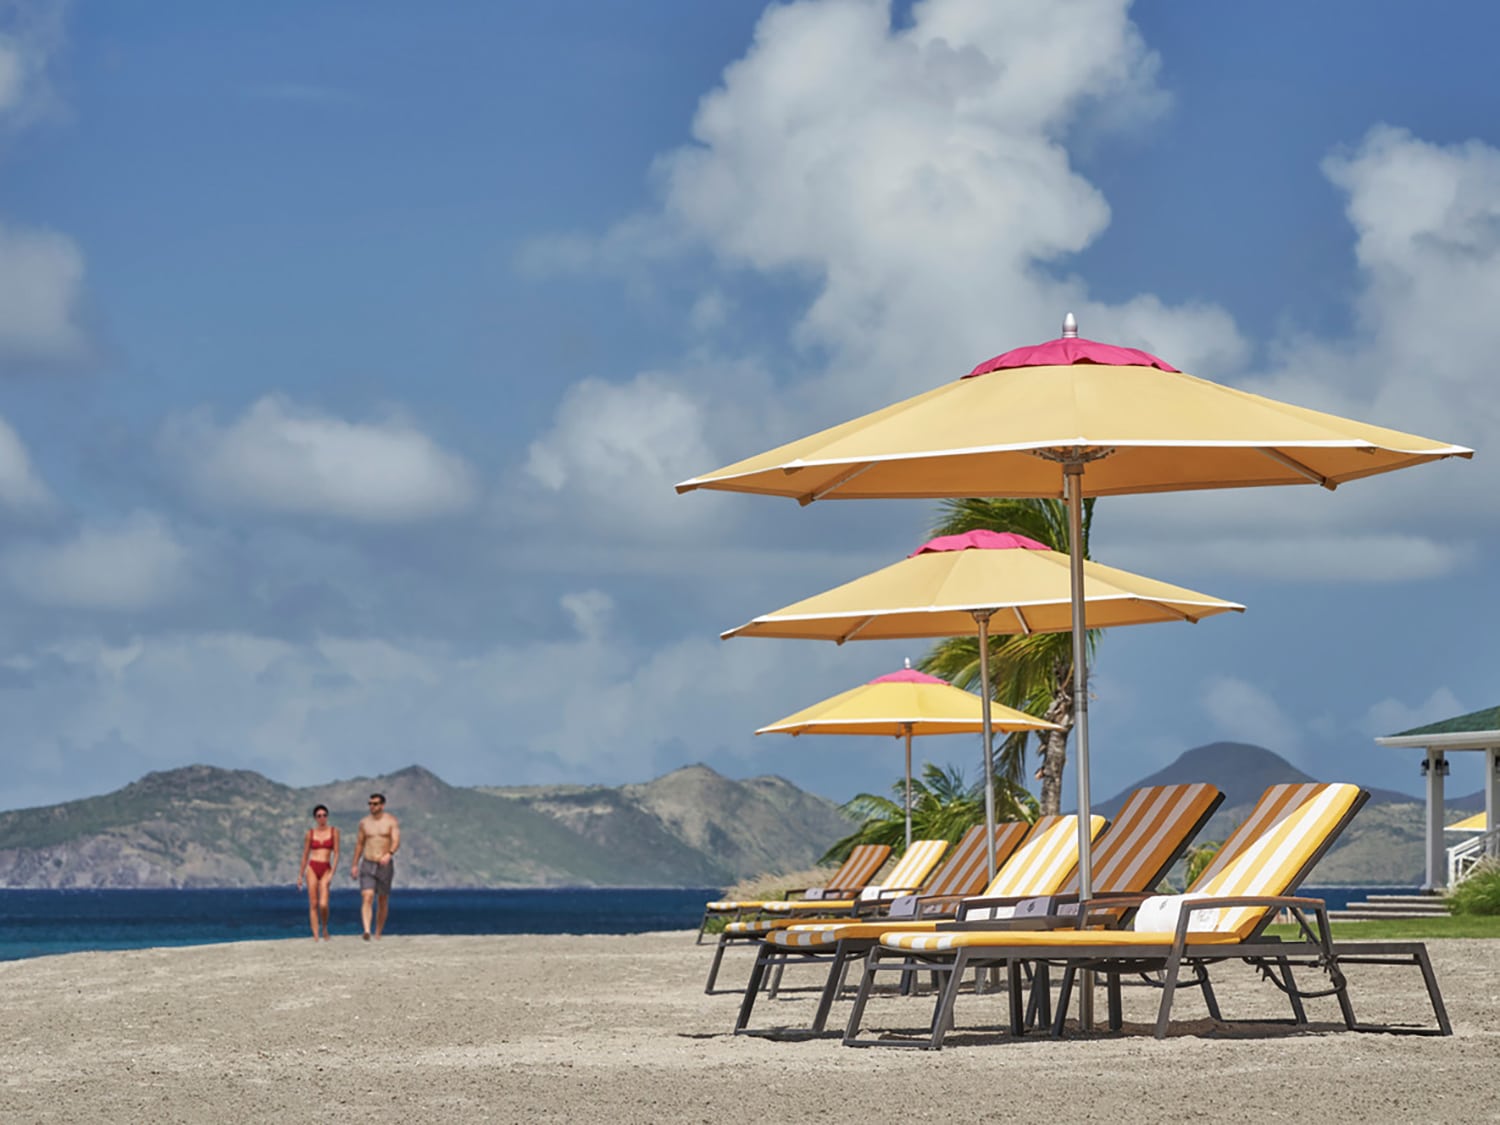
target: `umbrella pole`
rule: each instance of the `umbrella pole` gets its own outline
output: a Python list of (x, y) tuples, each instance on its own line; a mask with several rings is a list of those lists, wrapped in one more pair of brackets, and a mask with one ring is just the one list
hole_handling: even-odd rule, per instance
[(1064, 465), (1070, 541), (1074, 712), (1074, 727), (1077, 737), (1078, 852), (1078, 882), (1080, 899), (1088, 899), (1092, 895), (1091, 864), (1091, 817), (1087, 685), (1087, 665), (1082, 527), (1082, 476), (1084, 466), (1082, 460), (1068, 460)]
[(994, 783), (993, 777), (991, 693), (988, 646), (988, 622), (994, 610), (972, 610), (972, 614), (977, 624), (981, 683), (984, 791), (986, 830), (987, 880), (993, 880), (996, 870)]
[(910, 850), (912, 839), (912, 776), (911, 771), (912, 749), (912, 723), (904, 723), (905, 745), (905, 765), (906, 769), (905, 786), (905, 843), (906, 851)]
[[(1074, 710), (1074, 726), (1077, 734), (1078, 858), (1078, 884), (1080, 903), (1090, 899), (1092, 892), (1091, 849), (1091, 815), (1087, 688), (1087, 664), (1082, 519), (1082, 477), (1084, 466), (1083, 460), (1067, 460), (1064, 466), (1070, 545)], [(1093, 1006), (1093, 974), (1085, 970), (1078, 999), (1080, 1027), (1092, 1028)]]

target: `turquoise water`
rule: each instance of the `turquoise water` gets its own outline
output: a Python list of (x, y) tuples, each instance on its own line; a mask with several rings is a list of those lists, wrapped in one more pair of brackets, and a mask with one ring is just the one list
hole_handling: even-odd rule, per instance
[[(111, 950), (309, 937), (306, 892), (288, 887), (232, 889), (46, 890), (0, 889), (0, 961), (87, 950)], [(386, 934), (624, 933), (697, 928), (705, 900), (718, 894), (720, 889), (399, 889), (392, 895)], [(335, 936), (361, 933), (358, 891), (343, 888), (330, 895), (330, 932)]]

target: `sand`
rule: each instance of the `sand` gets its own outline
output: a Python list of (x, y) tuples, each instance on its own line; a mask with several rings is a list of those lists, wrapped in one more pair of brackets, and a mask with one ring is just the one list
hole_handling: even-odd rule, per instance
[[(1145, 1034), (1155, 998), (1143, 989), (1126, 990), (1127, 1034), (1011, 1040), (996, 1029), (1004, 1017), (1003, 995), (961, 998), (957, 1032), (942, 1052), (844, 1048), (835, 1037), (803, 1041), (732, 1036), (738, 997), (701, 992), (711, 946), (694, 947), (690, 932), (632, 936), (388, 937), (378, 944), (347, 938), (71, 955), (0, 964), (0, 1122), (174, 1122), (354, 1120), (471, 1122), (800, 1120), (923, 1121), (1067, 1116), (1077, 1121), (1203, 1120), (1500, 1121), (1500, 940), (1430, 942), (1456, 1034), (1451, 1038), (1352, 1034), (1338, 1029), (1332, 1000), (1310, 1002), (1311, 1030), (1263, 1024), (1236, 1031), (1212, 1026), (1196, 994), (1180, 998), (1180, 1026), (1162, 1043)], [(1366, 1020), (1427, 1020), (1416, 970), (1361, 969), (1355, 977), (1357, 1009)], [(1214, 974), (1226, 1016), (1284, 1016), (1279, 994), (1238, 962)], [(867, 1028), (915, 1028), (928, 1015), (927, 1001), (893, 997), (872, 1003)], [(810, 1017), (810, 993), (759, 1004), (756, 1023), (794, 1025)], [(739, 984), (748, 972), (749, 953), (740, 949), (726, 961), (724, 984)]]

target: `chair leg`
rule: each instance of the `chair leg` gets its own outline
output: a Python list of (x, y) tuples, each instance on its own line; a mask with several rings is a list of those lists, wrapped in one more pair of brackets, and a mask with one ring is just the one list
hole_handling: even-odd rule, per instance
[(881, 948), (877, 946), (871, 950), (867, 956), (859, 987), (850, 1014), (843, 1039), (844, 1045), (851, 1045), (857, 1038), (861, 1020), (872, 988), (875, 969)]
[(841, 991), (852, 954), (845, 949), (844, 943), (840, 942), (835, 951), (827, 979), (812, 1026), (814, 1032), (823, 1032), (835, 998)]
[(1108, 1027), (1110, 1031), (1117, 1032), (1121, 1030), (1123, 1023), (1121, 985), (1119, 972), (1110, 970), (1106, 975), (1106, 982), (1108, 1021)]
[(1036, 1010), (1035, 1017), (1040, 1026), (1047, 1026), (1052, 1022), (1050, 980), (1050, 971), (1045, 962), (1037, 962), (1032, 971), (1032, 995)]
[[(1051, 1024), (1051, 1035), (1055, 1038), (1061, 1038), (1064, 1031), (1066, 1018), (1077, 969), (1075, 964), (1069, 963), (1065, 968), (1060, 984), (1055, 1016)], [(1041, 979), (1041, 969), (1039, 965), (1035, 977)], [(1038, 986), (1034, 982), (1033, 989)]]
[(734, 1029), (737, 1034), (748, 1026), (750, 1018), (767, 966), (776, 954), (775, 948), (763, 943), (757, 953), (756, 959), (743, 995), (739, 1012)]
[[(1423, 976), (1441, 1035), (1448, 1036), (1452, 1034), (1452, 1029), (1425, 944), (1415, 950), (1415, 956)], [(1345, 1014), (1352, 1028), (1353, 1011), (1352, 1007)]]
[(768, 991), (768, 997), (773, 999), (777, 997), (781, 983), (783, 972), (785, 965), (785, 959), (778, 961), (771, 976)]
[(1206, 965), (1197, 962), (1195, 966), (1196, 977), (1211, 1019), (1217, 1022), (1222, 1022), (1222, 1015), (1211, 983)]
[(948, 979), (939, 993), (939, 999), (934, 1012), (933, 1022), (928, 1047), (934, 1050), (941, 1049), (945, 1037), (953, 1022), (953, 1013), (959, 984), (969, 956), (968, 950), (960, 948), (952, 965), (948, 970)]
[(1165, 1039), (1169, 1023), (1171, 1006), (1176, 988), (1182, 959), (1180, 950), (1174, 949), (1168, 958), (1164, 967), (1162, 993), (1158, 1015), (1154, 1030), (1154, 1038)]
[(1282, 977), (1293, 1012), (1294, 1023), (1299, 1026), (1304, 1026), (1308, 1022), (1305, 1009), (1301, 997), (1298, 993), (1292, 966), (1288, 960), (1281, 958), (1279, 962)]
[(715, 986), (720, 969), (725, 949), (730, 940), (728, 934), (720, 934), (705, 985), (705, 994), (714, 994)]
[(1016, 960), (1009, 960), (1006, 964), (1008, 987), (1008, 1002), (1011, 1034), (1018, 1037), (1025, 1034), (1026, 1026), (1023, 975), (1023, 962)]

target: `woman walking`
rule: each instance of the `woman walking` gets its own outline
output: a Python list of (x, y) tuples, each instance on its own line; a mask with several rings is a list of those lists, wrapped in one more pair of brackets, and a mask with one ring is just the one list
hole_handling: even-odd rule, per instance
[(299, 889), (306, 883), (308, 892), (310, 923), (314, 940), (328, 940), (329, 890), (332, 873), (337, 864), (340, 847), (340, 831), (328, 823), (329, 811), (325, 805), (319, 804), (312, 810), (316, 825), (305, 834), (297, 885)]

